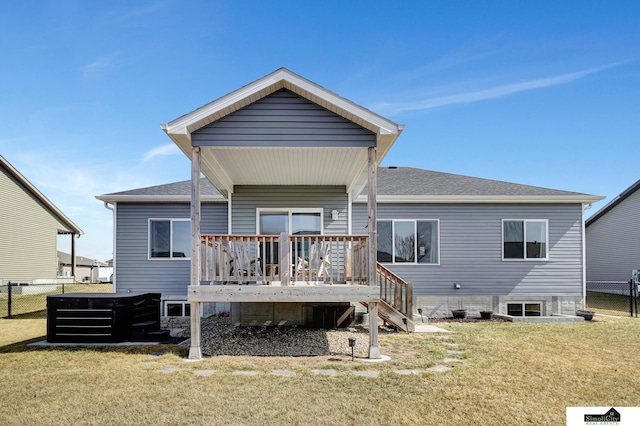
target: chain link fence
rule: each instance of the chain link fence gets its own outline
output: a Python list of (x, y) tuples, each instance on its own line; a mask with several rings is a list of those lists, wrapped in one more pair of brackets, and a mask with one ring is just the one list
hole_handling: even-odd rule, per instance
[(600, 314), (621, 316), (638, 315), (638, 292), (637, 285), (631, 281), (624, 282), (618, 281), (587, 281), (586, 286), (586, 308)]
[(48, 295), (67, 293), (112, 293), (112, 283), (102, 284), (80, 283), (62, 283), (56, 282), (31, 284), (33, 283), (6, 282), (0, 285), (0, 318), (9, 318), (42, 312), (46, 312)]

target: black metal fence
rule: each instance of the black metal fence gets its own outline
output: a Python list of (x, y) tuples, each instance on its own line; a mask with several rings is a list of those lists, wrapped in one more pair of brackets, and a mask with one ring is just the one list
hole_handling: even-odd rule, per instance
[(46, 311), (46, 301), (48, 295), (66, 293), (93, 293), (112, 292), (112, 284), (62, 283), (57, 282), (32, 284), (28, 283), (9, 282), (0, 286), (0, 318), (9, 318)]
[(631, 280), (626, 282), (616, 281), (587, 281), (586, 286), (586, 308), (600, 314), (622, 316), (628, 315), (638, 317), (638, 308), (639, 304), (638, 289), (638, 285)]

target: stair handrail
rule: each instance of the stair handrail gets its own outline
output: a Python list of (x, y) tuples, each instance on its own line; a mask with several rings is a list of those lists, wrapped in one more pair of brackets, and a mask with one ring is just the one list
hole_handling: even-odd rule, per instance
[(380, 290), (380, 298), (387, 303), (400, 312), (409, 319), (413, 319), (413, 283), (405, 280), (399, 276), (382, 264), (377, 261), (376, 276)]

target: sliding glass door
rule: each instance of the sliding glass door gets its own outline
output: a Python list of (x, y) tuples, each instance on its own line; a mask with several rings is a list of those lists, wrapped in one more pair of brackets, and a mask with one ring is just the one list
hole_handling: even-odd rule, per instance
[[(283, 232), (292, 235), (320, 235), (322, 232), (322, 209), (315, 209), (312, 211), (288, 210), (279, 211), (267, 210), (262, 211), (258, 209), (258, 233), (261, 235), (279, 235)], [(272, 271), (279, 262), (279, 256), (278, 243), (272, 243), (261, 247), (261, 257), (266, 270), (271, 269)], [(309, 253), (308, 243), (292, 248), (294, 253)]]

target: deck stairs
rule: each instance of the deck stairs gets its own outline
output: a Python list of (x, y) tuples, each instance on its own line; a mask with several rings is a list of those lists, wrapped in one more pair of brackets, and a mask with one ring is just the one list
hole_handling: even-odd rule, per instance
[[(413, 320), (413, 286), (411, 282), (407, 282), (380, 263), (377, 263), (376, 272), (376, 277), (380, 290), (380, 294), (381, 300), (378, 305), (378, 315), (382, 320), (391, 325), (398, 330), (410, 332), (415, 331), (415, 324)], [(361, 303), (366, 307), (368, 308), (368, 303)]]

